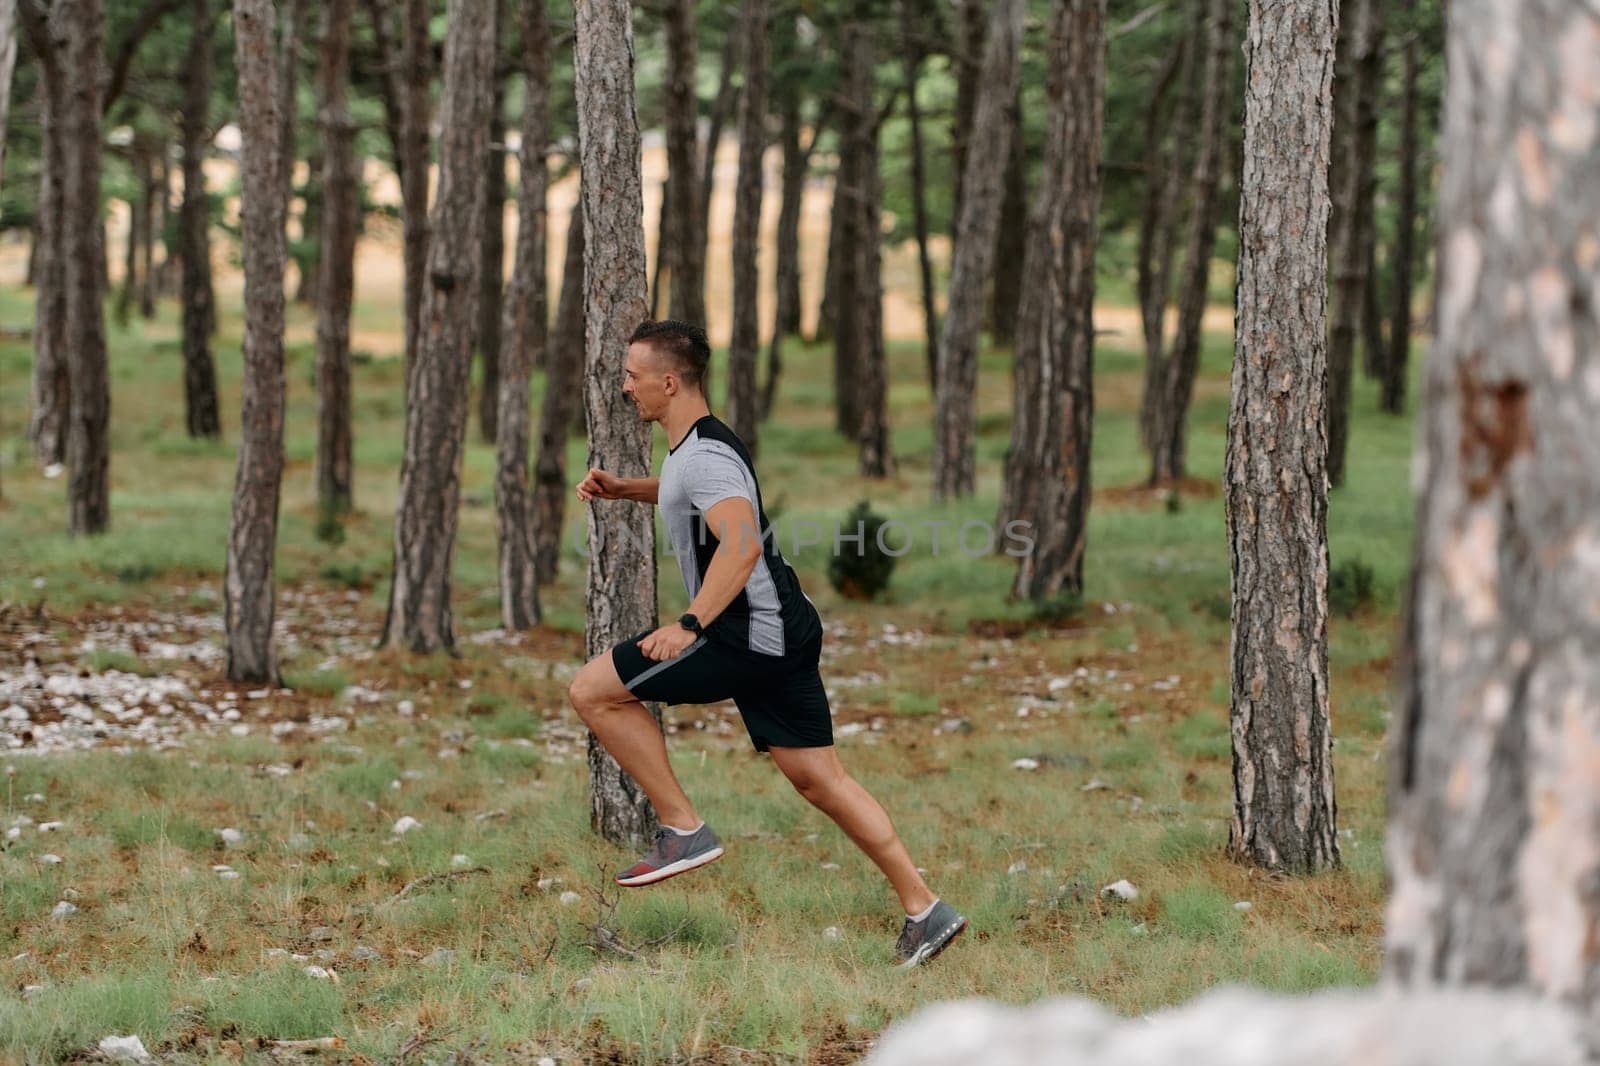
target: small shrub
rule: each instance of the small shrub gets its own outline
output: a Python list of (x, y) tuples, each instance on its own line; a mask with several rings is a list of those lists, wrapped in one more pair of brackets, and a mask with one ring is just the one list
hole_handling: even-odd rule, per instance
[(1084, 606), (1084, 599), (1080, 591), (1063, 591), (1035, 601), (1031, 610), (1032, 617), (1041, 622), (1052, 625), (1058, 625), (1072, 621), (1081, 616)]
[(857, 531), (862, 535), (859, 543), (853, 541), (839, 544), (839, 549), (829, 560), (828, 575), (831, 586), (840, 594), (850, 599), (871, 600), (887, 589), (897, 558), (883, 550), (879, 543), (879, 533), (887, 519), (871, 511), (869, 503), (863, 499), (848, 514), (840, 530), (844, 536), (853, 536)]
[(1333, 566), (1329, 574), (1328, 597), (1330, 609), (1341, 616), (1349, 617), (1371, 604), (1374, 598), (1375, 577), (1373, 568), (1358, 558), (1352, 558)]

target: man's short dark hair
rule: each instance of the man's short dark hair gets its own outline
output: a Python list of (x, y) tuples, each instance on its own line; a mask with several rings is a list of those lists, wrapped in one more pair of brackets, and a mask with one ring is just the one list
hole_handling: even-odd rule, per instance
[(674, 363), (674, 369), (687, 384), (706, 394), (711, 353), (705, 332), (700, 327), (674, 320), (646, 321), (633, 331), (628, 343), (646, 342), (658, 353), (664, 355)]

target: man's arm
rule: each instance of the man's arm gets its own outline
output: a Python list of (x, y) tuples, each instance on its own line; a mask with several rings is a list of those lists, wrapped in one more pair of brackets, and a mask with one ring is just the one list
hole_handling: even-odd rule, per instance
[(699, 591), (687, 608), (703, 626), (709, 626), (733, 601), (745, 586), (763, 552), (763, 546), (752, 505), (746, 497), (729, 497), (712, 506), (705, 514), (706, 526), (719, 540)]
[(590, 469), (587, 475), (576, 487), (577, 496), (586, 502), (597, 499), (624, 500), (654, 504), (658, 503), (659, 489), (659, 477), (622, 478), (600, 469)]

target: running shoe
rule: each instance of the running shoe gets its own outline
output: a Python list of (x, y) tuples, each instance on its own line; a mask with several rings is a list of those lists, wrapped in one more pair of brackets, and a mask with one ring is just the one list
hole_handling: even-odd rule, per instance
[(908, 969), (929, 961), (945, 949), (966, 927), (967, 919), (946, 902), (939, 900), (924, 920), (915, 921), (908, 917), (896, 945), (896, 955), (900, 968)]
[(652, 846), (640, 860), (614, 879), (619, 886), (638, 887), (649, 885), (707, 864), (721, 857), (724, 851), (710, 825), (702, 824), (693, 834), (683, 835), (665, 826), (659, 828)]

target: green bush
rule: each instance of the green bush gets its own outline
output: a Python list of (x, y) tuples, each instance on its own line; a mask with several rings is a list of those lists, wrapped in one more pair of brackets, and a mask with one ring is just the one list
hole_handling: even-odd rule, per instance
[(869, 503), (863, 499), (848, 513), (841, 528), (842, 536), (853, 536), (858, 530), (861, 534), (860, 542), (843, 542), (829, 560), (828, 575), (831, 586), (840, 594), (850, 599), (872, 600), (887, 588), (897, 560), (895, 556), (885, 551), (879, 542), (879, 533), (887, 519), (871, 511)]
[(1328, 587), (1328, 598), (1330, 609), (1341, 616), (1350, 617), (1371, 604), (1374, 598), (1375, 576), (1373, 568), (1358, 557), (1341, 562), (1331, 568)]

